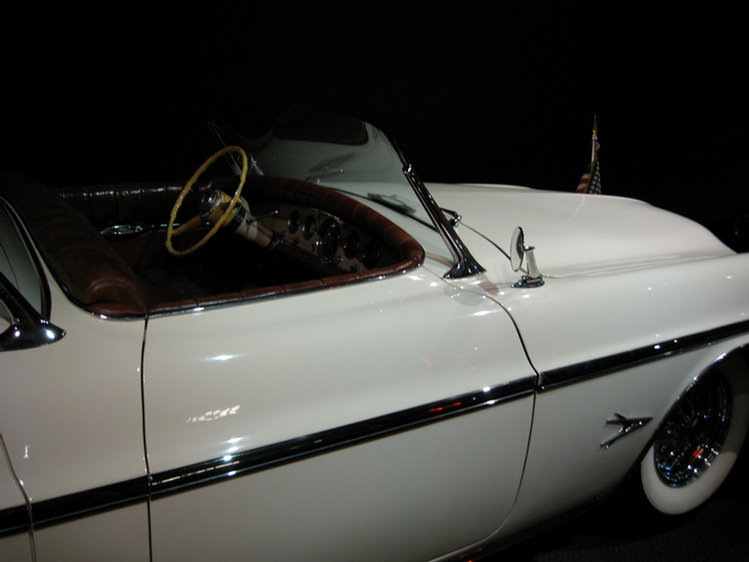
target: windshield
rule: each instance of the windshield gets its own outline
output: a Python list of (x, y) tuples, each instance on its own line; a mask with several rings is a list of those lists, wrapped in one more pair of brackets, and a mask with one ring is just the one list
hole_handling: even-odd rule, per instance
[(249, 138), (234, 131), (241, 138), (240, 143), (249, 150), (254, 173), (298, 179), (327, 186), (357, 199), (384, 215), (412, 235), (424, 248), (426, 252), (451, 260), (451, 254), (427, 211), (403, 172), (404, 163), (400, 155), (383, 132), (369, 124), (348, 116), (305, 106), (297, 106), (277, 119), (269, 131), (259, 138)]
[[(34, 310), (44, 315), (48, 315), (49, 311), (47, 306), (46, 291), (46, 286), (34, 260), (26, 244), (22, 235), (5, 204), (0, 200), (0, 283), (10, 283), (27, 301)], [(0, 300), (0, 334), (4, 333), (14, 320), (13, 316), (4, 303)]]

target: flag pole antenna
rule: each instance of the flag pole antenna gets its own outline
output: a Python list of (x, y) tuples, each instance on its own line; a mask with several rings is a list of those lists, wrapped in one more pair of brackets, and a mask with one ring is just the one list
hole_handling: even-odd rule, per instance
[(576, 193), (601, 193), (600, 163), (598, 159), (598, 153), (600, 146), (598, 140), (598, 129), (597, 116), (594, 116), (592, 133), (591, 150), (591, 160), (586, 171), (582, 176), (576, 188)]
[(591, 163), (593, 163), (597, 157), (598, 151), (600, 147), (598, 140), (598, 131), (597, 116), (594, 116), (593, 123), (592, 133), (591, 152)]

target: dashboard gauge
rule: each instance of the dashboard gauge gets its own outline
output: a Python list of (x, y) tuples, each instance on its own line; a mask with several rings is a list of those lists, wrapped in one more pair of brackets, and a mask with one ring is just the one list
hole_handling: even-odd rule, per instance
[(293, 234), (297, 232), (300, 226), (300, 214), (298, 210), (294, 209), (290, 213), (287, 224), (289, 233)]
[(369, 269), (375, 267), (379, 259), (381, 251), (380, 246), (374, 241), (370, 241), (365, 247), (362, 254), (362, 261), (365, 267)]
[(351, 259), (355, 257), (361, 246), (361, 242), (359, 236), (356, 232), (350, 232), (345, 238), (343, 243), (343, 247), (346, 258)]
[(282, 247), (298, 256), (303, 254), (305, 259), (314, 267), (324, 267), (326, 272), (334, 271), (330, 267), (337, 267), (346, 272), (360, 272), (377, 268), (393, 259), (388, 248), (369, 234), (328, 211), (302, 205), (282, 205), (279, 219), (283, 217), (277, 224), (277, 235)]
[(340, 227), (336, 221), (332, 219), (327, 219), (321, 226), (317, 243), (320, 254), (325, 258), (329, 259), (334, 257), (339, 245), (340, 239)]
[(305, 239), (309, 240), (314, 236), (317, 231), (317, 223), (316, 218), (312, 215), (308, 215), (305, 219), (303, 229), (303, 235)]

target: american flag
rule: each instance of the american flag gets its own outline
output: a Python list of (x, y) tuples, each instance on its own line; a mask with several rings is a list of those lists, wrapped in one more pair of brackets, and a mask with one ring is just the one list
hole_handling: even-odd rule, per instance
[(594, 119), (592, 138), (592, 145), (591, 162), (588, 168), (582, 176), (576, 189), (577, 193), (600, 194), (602, 190), (600, 171), (600, 164), (598, 156), (598, 151), (600, 147), (598, 141), (598, 137), (597, 118)]
[(582, 176), (576, 190), (579, 193), (599, 194), (602, 192), (601, 185), (600, 166), (599, 159), (596, 157), (586, 172)]

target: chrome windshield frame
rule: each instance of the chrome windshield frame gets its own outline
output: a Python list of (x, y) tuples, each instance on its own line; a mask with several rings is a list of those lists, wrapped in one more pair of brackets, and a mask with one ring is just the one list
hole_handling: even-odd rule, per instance
[(476, 275), (486, 271), (472, 255), (459, 237), (439, 206), (435, 202), (431, 194), (415, 172), (410, 164), (404, 167), (403, 172), (436, 226), (455, 261), (455, 265), (443, 276), (448, 279), (456, 279)]
[(412, 165), (408, 162), (395, 139), (386, 133), (388, 140), (403, 164), (403, 173), (436, 227), (440, 235), (447, 246), (456, 264), (444, 274), (444, 278), (455, 279), (477, 275), (486, 271), (473, 256), (457, 234), (454, 228), (415, 171)]

